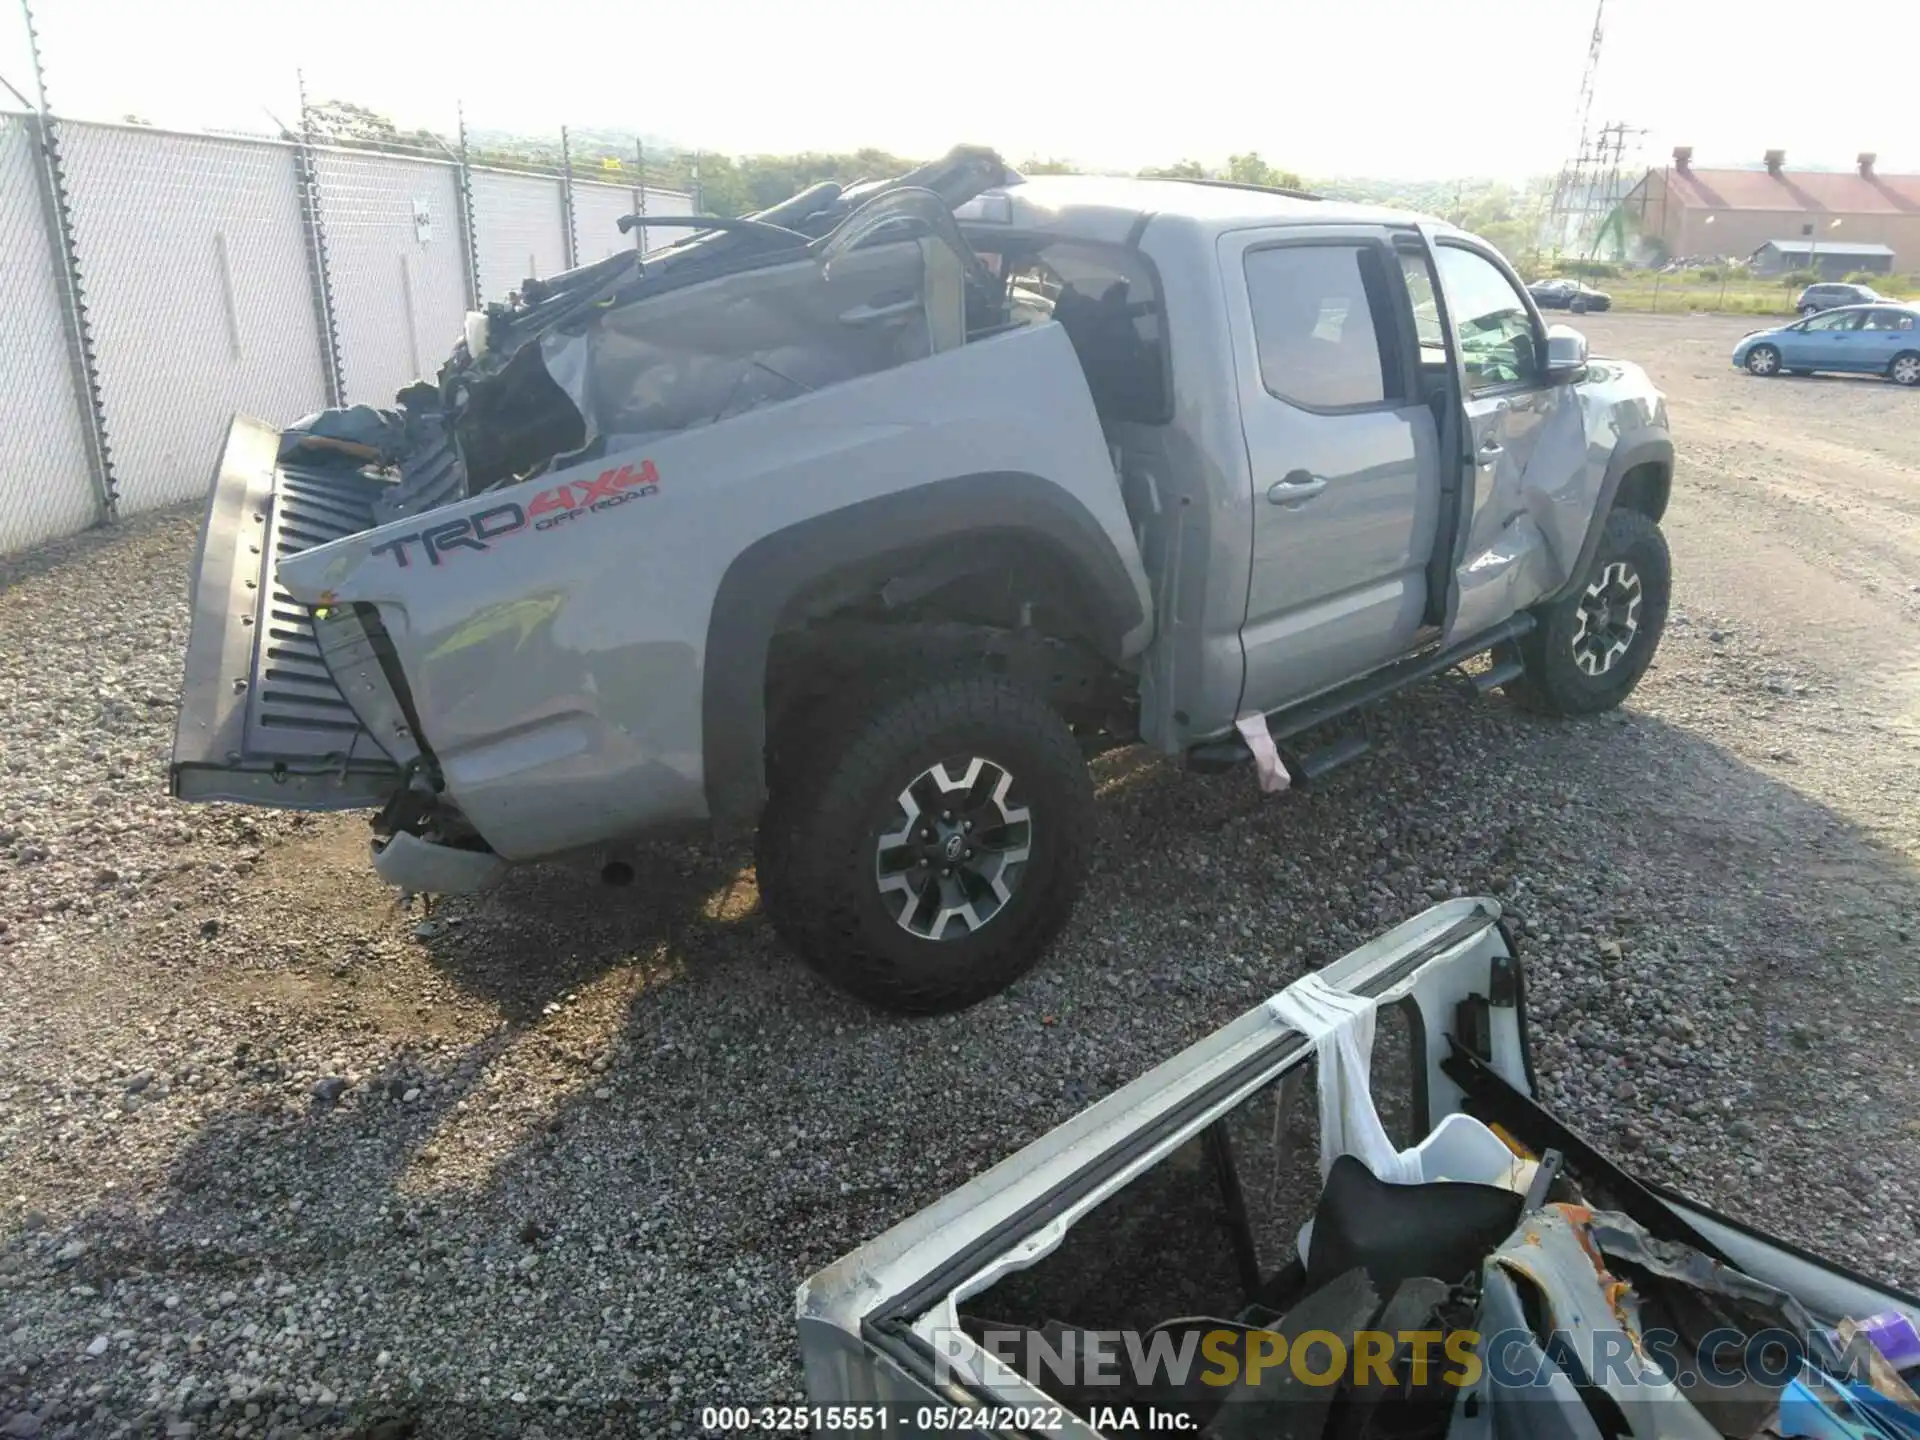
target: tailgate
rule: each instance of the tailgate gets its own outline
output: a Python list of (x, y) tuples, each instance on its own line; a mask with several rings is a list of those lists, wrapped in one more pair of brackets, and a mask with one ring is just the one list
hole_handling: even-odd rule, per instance
[(402, 772), (357, 717), (326, 665), (309, 610), (278, 587), (275, 561), (373, 526), (375, 500), (393, 487), (344, 465), (275, 465), (281, 434), (258, 420), (234, 418), (221, 457), (195, 563), (181, 711), (170, 770), (171, 793), (187, 801), (236, 801), (305, 811), (376, 807), (388, 798)]

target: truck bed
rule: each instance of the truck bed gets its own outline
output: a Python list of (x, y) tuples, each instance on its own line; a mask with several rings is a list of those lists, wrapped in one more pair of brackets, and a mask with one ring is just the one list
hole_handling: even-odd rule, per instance
[(376, 502), (393, 486), (348, 466), (276, 464), (281, 432), (259, 421), (236, 417), (221, 455), (193, 572), (190, 640), (170, 777), (172, 795), (191, 801), (224, 800), (306, 810), (358, 809), (382, 803), (394, 787), (400, 769), (355, 713), (322, 656), (311, 610), (288, 595), (277, 581), (277, 561), (374, 526)]

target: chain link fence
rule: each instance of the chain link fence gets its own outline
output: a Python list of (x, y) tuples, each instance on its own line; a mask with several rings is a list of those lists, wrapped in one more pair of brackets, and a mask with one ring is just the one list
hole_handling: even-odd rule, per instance
[(437, 369), (461, 331), (464, 314), (470, 306), (458, 168), (455, 163), (322, 148), (312, 153), (320, 231), (345, 403), (389, 404), (400, 387)]
[[(598, 261), (620, 251), (641, 246), (641, 232), (637, 230), (623, 234), (618, 227), (619, 218), (639, 211), (639, 197), (635, 189), (576, 179), (572, 188), (577, 260), (582, 264)], [(661, 231), (661, 239), (667, 238), (667, 232)]]
[(69, 204), (120, 509), (129, 514), (189, 499), (206, 491), (228, 422), (235, 411), (290, 419), (326, 405), (322, 344), (312, 316), (296, 169), (287, 146), (266, 142), (60, 122)]
[(470, 173), (480, 297), (483, 302), (505, 301), (527, 277), (548, 278), (568, 268), (568, 235), (563, 182), (559, 178), (476, 168)]
[(10, 552), (83, 529), (99, 516), (99, 498), (90, 471), (80, 396), (63, 336), (64, 323), (54, 245), (42, 199), (42, 179), (36, 172), (40, 162), (32, 127), (25, 117), (0, 115), (0, 437), (0, 551)]
[[(284, 422), (336, 402), (385, 405), (411, 380), (432, 375), (458, 338), (467, 309), (506, 298), (529, 276), (545, 277), (632, 246), (671, 242), (685, 231), (618, 232), (621, 214), (692, 214), (691, 196), (639, 186), (467, 165), (453, 152), (416, 154), (312, 144), (294, 137), (234, 137), (0, 113), (0, 434), (0, 554), (18, 551), (110, 518), (205, 495), (226, 425), (235, 411)], [(44, 125), (58, 163), (50, 163), (37, 137)]]

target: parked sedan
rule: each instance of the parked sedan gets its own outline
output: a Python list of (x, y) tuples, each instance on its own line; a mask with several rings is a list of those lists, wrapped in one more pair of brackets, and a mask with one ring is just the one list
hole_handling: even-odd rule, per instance
[(1543, 309), (1567, 309), (1573, 313), (1610, 310), (1611, 299), (1607, 293), (1570, 278), (1558, 278), (1535, 282), (1528, 289), (1536, 304)]
[(1787, 373), (1841, 372), (1881, 374), (1904, 386), (1920, 386), (1920, 306), (1879, 304), (1850, 306), (1821, 312), (1789, 325), (1748, 334), (1733, 348), (1732, 364), (1761, 377)]
[(1875, 303), (1883, 298), (1870, 287), (1852, 283), (1831, 282), (1808, 285), (1795, 300), (1795, 309), (1802, 317), (1845, 306)]

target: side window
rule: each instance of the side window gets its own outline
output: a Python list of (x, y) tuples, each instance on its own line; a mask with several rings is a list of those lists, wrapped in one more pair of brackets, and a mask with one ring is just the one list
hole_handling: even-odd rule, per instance
[(1863, 329), (1883, 332), (1892, 331), (1909, 331), (1915, 328), (1915, 317), (1909, 312), (1885, 310), (1877, 310), (1868, 313)]
[(1282, 399), (1316, 409), (1341, 409), (1375, 406), (1404, 397), (1403, 371), (1392, 322), (1382, 251), (1373, 245), (1301, 244), (1252, 250), (1246, 255), (1245, 266), (1261, 375), (1266, 390)]
[(1838, 310), (1819, 315), (1807, 321), (1804, 328), (1809, 332), (1850, 331), (1859, 328), (1864, 312), (1853, 310)]
[(998, 257), (995, 266), (1011, 270), (1009, 296), (1014, 314), (1049, 315), (1062, 325), (1079, 358), (1098, 412), (1104, 420), (1157, 424), (1171, 418), (1161, 300), (1152, 270), (1140, 256), (1119, 248), (1059, 241), (1027, 253)]
[(1539, 382), (1541, 373), (1532, 320), (1519, 292), (1497, 267), (1475, 252), (1448, 245), (1437, 247), (1437, 261), (1445, 286), (1465, 368), (1467, 389), (1474, 393), (1495, 388)]
[(1424, 254), (1401, 250), (1399, 254), (1411, 304), (1420, 364), (1424, 367), (1447, 364), (1446, 342), (1441, 323), (1432, 270)]

